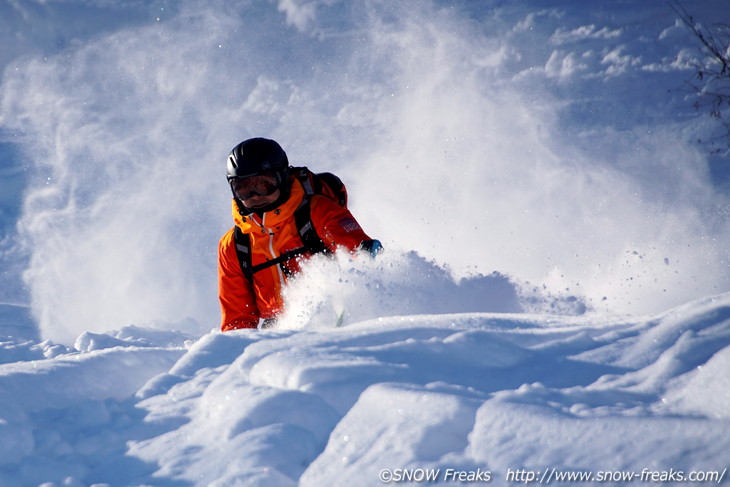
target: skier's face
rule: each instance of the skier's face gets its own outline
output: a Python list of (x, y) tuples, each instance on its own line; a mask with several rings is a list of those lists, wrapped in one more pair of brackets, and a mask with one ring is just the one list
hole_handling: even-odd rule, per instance
[(277, 179), (275, 175), (267, 174), (262, 174), (243, 178), (235, 178), (231, 180), (231, 186), (235, 195), (241, 200), (246, 207), (254, 209), (263, 207), (273, 202), (280, 196), (280, 192)]
[(250, 209), (255, 209), (262, 208), (272, 203), (278, 199), (281, 193), (279, 189), (276, 189), (272, 194), (265, 196), (254, 195), (249, 198), (240, 200), (243, 202), (244, 206)]

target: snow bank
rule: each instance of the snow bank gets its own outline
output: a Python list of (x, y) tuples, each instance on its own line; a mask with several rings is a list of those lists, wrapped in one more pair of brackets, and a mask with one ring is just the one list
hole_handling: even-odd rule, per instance
[[(145, 336), (155, 332), (139, 330), (141, 335), (134, 344), (81, 352), (45, 342), (25, 347), (25, 354), (20, 361), (0, 364), (0, 485), (38, 485), (50, 479), (93, 477), (97, 471), (106, 476), (125, 468), (126, 462), (115, 465), (119, 459), (107, 464), (111, 452), (123, 451), (125, 445), (116, 430), (134, 422), (134, 408), (121, 407), (151, 376), (167, 371), (184, 353), (182, 346), (138, 346)], [(18, 360), (18, 345), (2, 342), (0, 357), (5, 357), (7, 349), (13, 351)]]
[[(226, 333), (212, 332), (193, 342), (181, 334), (176, 337), (135, 326), (106, 335), (83, 336), (76, 342), (89, 350), (56, 349), (50, 358), (41, 358), (30, 347), (25, 360), (0, 365), (0, 485), (60, 485), (251, 486), (378, 485), (383, 470), (420, 469), (444, 476), (447, 470), (491, 477), (494, 485), (510, 485), (517, 472), (573, 472), (720, 471), (727, 467), (728, 435), (727, 368), (730, 346), (730, 293), (701, 300), (647, 319), (615, 320), (535, 314), (460, 313), (379, 317), (338, 328), (247, 330)], [(36, 344), (47, 351), (53, 346)]]

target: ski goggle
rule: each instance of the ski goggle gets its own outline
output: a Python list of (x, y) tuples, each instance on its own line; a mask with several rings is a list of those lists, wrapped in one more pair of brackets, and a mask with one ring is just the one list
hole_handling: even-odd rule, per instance
[(271, 196), (279, 187), (277, 175), (271, 174), (260, 174), (254, 176), (238, 178), (232, 178), (230, 181), (231, 187), (236, 197), (241, 200), (245, 200), (255, 196)]

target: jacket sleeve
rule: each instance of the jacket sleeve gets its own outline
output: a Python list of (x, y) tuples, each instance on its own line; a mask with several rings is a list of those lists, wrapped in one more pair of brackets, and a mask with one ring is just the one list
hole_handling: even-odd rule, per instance
[(323, 196), (314, 196), (311, 201), (311, 219), (317, 233), (324, 243), (333, 251), (338, 247), (343, 247), (353, 252), (359, 249), (364, 242), (371, 240), (347, 208), (342, 207), (335, 202)]
[(243, 328), (256, 328), (259, 320), (259, 314), (251, 282), (243, 275), (236, 253), (233, 228), (220, 239), (218, 250), (218, 279), (219, 297), (221, 308), (221, 330), (225, 331)]

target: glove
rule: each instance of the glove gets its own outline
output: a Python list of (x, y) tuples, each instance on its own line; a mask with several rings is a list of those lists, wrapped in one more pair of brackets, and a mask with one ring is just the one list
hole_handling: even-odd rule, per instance
[(384, 250), (383, 246), (379, 240), (374, 239), (372, 240), (366, 240), (360, 243), (360, 250), (364, 250), (370, 253), (371, 257), (375, 257)]

